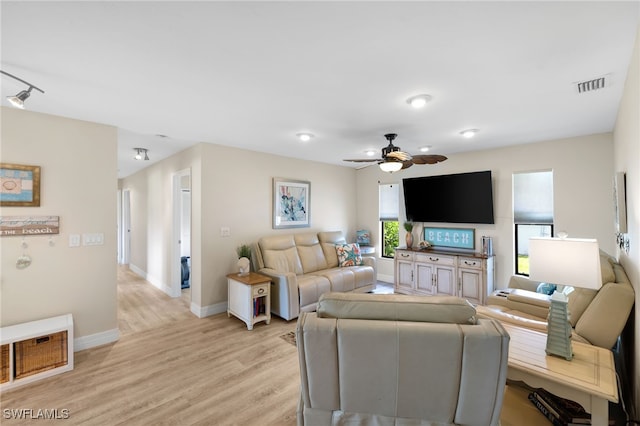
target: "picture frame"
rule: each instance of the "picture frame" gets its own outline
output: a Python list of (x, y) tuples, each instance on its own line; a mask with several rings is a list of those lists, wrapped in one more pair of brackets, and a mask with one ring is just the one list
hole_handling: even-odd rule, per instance
[(0, 163), (0, 207), (40, 207), (40, 166), (23, 165), (4, 163)]
[(310, 227), (310, 182), (306, 181), (296, 180), (281, 178), (273, 178), (273, 229), (299, 228)]
[(614, 182), (613, 186), (614, 198), (615, 223), (617, 232), (622, 234), (627, 233), (626, 197), (626, 174), (623, 172), (616, 172), (614, 176)]

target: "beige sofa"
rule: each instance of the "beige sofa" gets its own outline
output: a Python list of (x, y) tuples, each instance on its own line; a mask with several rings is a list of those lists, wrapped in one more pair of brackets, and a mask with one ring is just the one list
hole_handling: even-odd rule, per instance
[(467, 300), (451, 296), (430, 297), (382, 294), (329, 293), (320, 297), (317, 312), (299, 314), (296, 332), (301, 381), (301, 394), (297, 416), (298, 425), (386, 425), (390, 426), (429, 425), (451, 425), (486, 426), (499, 424), (506, 380), (509, 337), (499, 321), (487, 319), (476, 320), (474, 307)]
[[(565, 287), (559, 286), (557, 290), (568, 294), (568, 307), (570, 314), (570, 323), (573, 328), (572, 339), (608, 349), (612, 348), (626, 323), (634, 303), (634, 290), (622, 266), (602, 251), (600, 257), (602, 280), (602, 286), (599, 290)], [(487, 306), (477, 306), (477, 312), (480, 317), (492, 318), (529, 328), (545, 332), (547, 327), (547, 318), (550, 302), (550, 296), (534, 292), (540, 283), (521, 276), (512, 276), (506, 290), (498, 290), (488, 297)]]
[(336, 244), (347, 244), (342, 231), (332, 232), (306, 233), (270, 236), (261, 238), (255, 247), (257, 272), (272, 278), (271, 305), (271, 312), (287, 320), (297, 318), (300, 311), (314, 311), (321, 294), (329, 292), (347, 292), (352, 291), (365, 292), (372, 289), (376, 282), (375, 257), (362, 257), (362, 265), (340, 267), (336, 250)]

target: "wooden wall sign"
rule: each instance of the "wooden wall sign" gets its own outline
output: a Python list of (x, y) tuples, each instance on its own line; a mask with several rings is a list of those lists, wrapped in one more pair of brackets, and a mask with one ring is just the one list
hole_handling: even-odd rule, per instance
[(466, 249), (475, 249), (475, 229), (447, 228), (424, 227), (424, 240), (428, 242), (433, 246)]
[(44, 235), (59, 234), (59, 216), (2, 216), (0, 219), (0, 236), (31, 236)]

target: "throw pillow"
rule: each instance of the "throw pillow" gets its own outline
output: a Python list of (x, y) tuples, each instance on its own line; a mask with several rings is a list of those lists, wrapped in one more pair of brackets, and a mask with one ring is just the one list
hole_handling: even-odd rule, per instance
[(544, 283), (540, 283), (537, 288), (535, 292), (548, 295), (552, 295), (557, 288), (558, 287), (554, 284)]
[(339, 267), (352, 266), (358, 266), (363, 264), (359, 245), (356, 242), (351, 244), (336, 244), (336, 252), (338, 257)]

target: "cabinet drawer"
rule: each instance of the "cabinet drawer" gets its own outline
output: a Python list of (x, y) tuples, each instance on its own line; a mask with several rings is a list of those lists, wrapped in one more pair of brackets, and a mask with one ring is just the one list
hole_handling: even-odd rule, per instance
[(268, 283), (266, 284), (254, 286), (252, 288), (252, 296), (256, 297), (257, 296), (263, 296), (268, 294)]
[(458, 260), (458, 266), (460, 267), (476, 269), (481, 269), (482, 267), (482, 261), (481, 259), (460, 257)]
[(414, 260), (414, 256), (412, 252), (400, 251), (396, 251), (395, 254), (396, 258), (400, 260), (412, 261)]
[(444, 265), (455, 266), (455, 257), (451, 256), (442, 255), (434, 254), (415, 254), (415, 262), (420, 262), (435, 263)]

